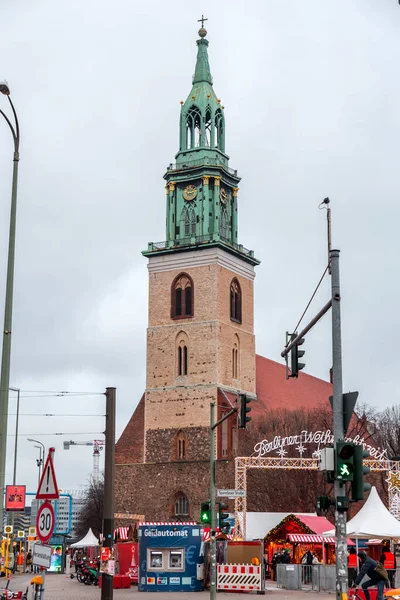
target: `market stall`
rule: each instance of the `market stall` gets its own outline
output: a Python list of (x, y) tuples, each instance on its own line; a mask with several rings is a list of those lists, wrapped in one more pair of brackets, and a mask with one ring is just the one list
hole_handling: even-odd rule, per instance
[(269, 565), (271, 565), (274, 555), (286, 552), (290, 557), (290, 563), (300, 563), (305, 553), (310, 550), (320, 563), (329, 564), (335, 562), (335, 540), (333, 535), (327, 536), (321, 534), (332, 524), (324, 517), (308, 514), (297, 515), (292, 513), (286, 516), (269, 531), (264, 537), (264, 550)]

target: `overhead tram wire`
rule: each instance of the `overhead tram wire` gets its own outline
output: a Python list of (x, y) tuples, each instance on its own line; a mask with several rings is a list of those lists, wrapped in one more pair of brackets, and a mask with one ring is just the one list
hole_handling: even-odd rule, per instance
[[(73, 435), (84, 435), (99, 436), (104, 435), (104, 431), (100, 432), (80, 432), (75, 431), (71, 432), (46, 432), (22, 433), (18, 432), (18, 437), (29, 436), (39, 436), (50, 435), (54, 436)], [(8, 437), (14, 437), (16, 433), (11, 433), (13, 434), (7, 434)]]
[[(106, 417), (106, 414), (84, 414), (80, 413), (80, 414), (50, 413), (19, 413), (20, 418), (21, 417), (26, 416), (32, 416), (34, 417), (38, 416), (45, 417), (102, 417), (102, 418)], [(16, 416), (18, 414), (16, 413), (8, 413), (8, 415), (12, 416)], [(1, 413), (0, 416), (2, 416)]]

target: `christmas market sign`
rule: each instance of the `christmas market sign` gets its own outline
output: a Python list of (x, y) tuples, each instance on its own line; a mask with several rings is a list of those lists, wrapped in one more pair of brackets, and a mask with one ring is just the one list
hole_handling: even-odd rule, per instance
[[(283, 459), (288, 452), (285, 447), (297, 445), (296, 449), (302, 457), (307, 450), (307, 445), (317, 446), (312, 451), (312, 456), (316, 458), (320, 457), (322, 447), (334, 444), (334, 436), (331, 430), (311, 432), (307, 430), (303, 430), (300, 434), (291, 436), (276, 436), (270, 441), (265, 439), (257, 443), (254, 447), (254, 452), (256, 457), (262, 457), (273, 451), (277, 451), (277, 454)], [(369, 453), (371, 457), (377, 460), (382, 460), (387, 459), (387, 451), (380, 448), (376, 448), (366, 443), (364, 439), (361, 435), (357, 435), (353, 438), (347, 437), (345, 441), (354, 443), (362, 446)]]

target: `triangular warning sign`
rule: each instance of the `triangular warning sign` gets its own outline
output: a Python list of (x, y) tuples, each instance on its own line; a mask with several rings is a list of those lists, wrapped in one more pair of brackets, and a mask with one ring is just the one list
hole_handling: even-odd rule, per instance
[(36, 499), (59, 499), (59, 493), (55, 474), (51, 451), (50, 450), (42, 473), (36, 496)]

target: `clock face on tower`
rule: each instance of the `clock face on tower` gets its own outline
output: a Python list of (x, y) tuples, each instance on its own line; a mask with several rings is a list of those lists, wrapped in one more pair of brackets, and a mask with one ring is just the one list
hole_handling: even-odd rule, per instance
[(193, 185), (192, 184), (187, 186), (186, 187), (183, 192), (183, 196), (186, 201), (193, 201), (197, 194), (197, 188)]
[(221, 203), (225, 205), (227, 202), (227, 193), (224, 188), (221, 187), (220, 192), (220, 199)]

